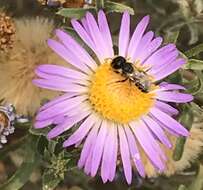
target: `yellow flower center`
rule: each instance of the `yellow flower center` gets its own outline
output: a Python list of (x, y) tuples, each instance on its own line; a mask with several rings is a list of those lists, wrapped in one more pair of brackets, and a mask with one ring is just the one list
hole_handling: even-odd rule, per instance
[(124, 124), (136, 119), (145, 114), (148, 113), (149, 109), (153, 106), (154, 102), (153, 98), (154, 94), (142, 92), (141, 90), (137, 88), (135, 84), (134, 84), (128, 80), (124, 82), (118, 82), (126, 79), (120, 73), (116, 73), (112, 68), (109, 62), (107, 60), (105, 63), (100, 65), (96, 71), (92, 76), (91, 84), (89, 90), (89, 100), (93, 108), (105, 118), (116, 122)]

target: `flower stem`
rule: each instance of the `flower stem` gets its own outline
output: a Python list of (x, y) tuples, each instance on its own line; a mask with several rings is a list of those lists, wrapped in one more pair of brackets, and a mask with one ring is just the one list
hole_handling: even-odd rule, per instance
[(97, 11), (101, 9), (104, 9), (105, 0), (96, 0), (96, 7)]

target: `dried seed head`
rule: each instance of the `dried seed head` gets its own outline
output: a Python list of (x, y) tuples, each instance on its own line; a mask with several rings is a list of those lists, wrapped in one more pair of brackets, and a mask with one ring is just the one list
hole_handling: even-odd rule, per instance
[(6, 13), (2, 12), (0, 12), (0, 52), (6, 52), (11, 48), (13, 47), (14, 36), (15, 32), (15, 27), (13, 22), (11, 18), (12, 17), (7, 16)]

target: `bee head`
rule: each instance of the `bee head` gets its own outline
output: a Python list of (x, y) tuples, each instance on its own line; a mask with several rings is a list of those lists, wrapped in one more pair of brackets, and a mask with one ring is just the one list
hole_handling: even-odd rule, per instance
[(122, 69), (126, 62), (126, 59), (124, 57), (120, 56), (119, 56), (115, 58), (114, 58), (111, 63), (112, 68), (118, 70), (118, 69)]

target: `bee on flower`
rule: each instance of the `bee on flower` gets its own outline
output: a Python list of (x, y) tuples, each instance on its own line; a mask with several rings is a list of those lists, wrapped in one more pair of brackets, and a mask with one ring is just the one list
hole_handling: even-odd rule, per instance
[(36, 117), (35, 128), (43, 128), (51, 124), (56, 125), (47, 135), (49, 139), (55, 138), (75, 126), (80, 122), (81, 124), (76, 130), (63, 144), (64, 148), (77, 144), (83, 144), (81, 155), (78, 164), (78, 168), (84, 168), (85, 172), (93, 177), (99, 172), (104, 183), (108, 181), (114, 181), (118, 160), (122, 163), (126, 180), (129, 185), (132, 180), (132, 168), (136, 168), (140, 176), (145, 177), (146, 175), (145, 165), (142, 158), (146, 156), (153, 168), (160, 173), (166, 170), (167, 158), (162, 147), (172, 148), (172, 144), (168, 138), (168, 134), (178, 136), (188, 136), (189, 132), (178, 122), (172, 117), (178, 114), (178, 110), (169, 103), (184, 103), (192, 101), (193, 97), (189, 94), (184, 93), (185, 88), (182, 85), (160, 82), (166, 77), (178, 70), (186, 61), (180, 57), (178, 50), (174, 44), (169, 44), (162, 47), (162, 38), (155, 36), (153, 31), (145, 32), (149, 22), (149, 16), (145, 16), (137, 25), (131, 37), (130, 34), (130, 16), (127, 11), (123, 14), (118, 41), (118, 55), (114, 53), (111, 35), (105, 13), (99, 10), (97, 21), (90, 12), (80, 22), (73, 18), (71, 22), (74, 29), (85, 43), (89, 46), (98, 58), (98, 61), (94, 60), (70, 35), (60, 29), (56, 30), (56, 35), (59, 41), (50, 39), (48, 41), (49, 47), (69, 63), (72, 64), (73, 68), (47, 64), (38, 66), (35, 71), (39, 78), (32, 80), (34, 84), (40, 87), (57, 91), (62, 91), (64, 94), (41, 107)]

